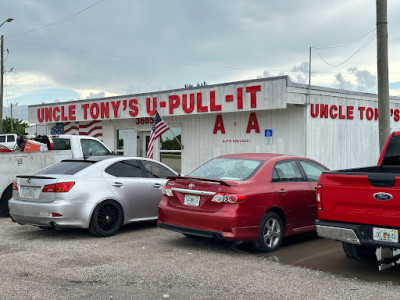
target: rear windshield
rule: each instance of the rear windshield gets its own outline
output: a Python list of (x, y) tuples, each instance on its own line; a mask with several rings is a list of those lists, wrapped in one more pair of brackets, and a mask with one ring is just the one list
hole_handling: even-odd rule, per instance
[(90, 161), (62, 161), (43, 170), (38, 172), (37, 174), (42, 175), (52, 174), (56, 174), (73, 175), (82, 170), (90, 166), (96, 162)]
[(382, 165), (400, 165), (400, 136), (393, 136), (389, 143), (382, 162)]
[(189, 174), (188, 175), (192, 177), (207, 178), (211, 179), (230, 180), (246, 180), (253, 176), (260, 167), (264, 161), (246, 159), (228, 158), (216, 158), (212, 160), (201, 166)]
[(70, 140), (68, 139), (56, 138), (52, 138), (54, 146), (54, 150), (69, 150), (71, 149)]

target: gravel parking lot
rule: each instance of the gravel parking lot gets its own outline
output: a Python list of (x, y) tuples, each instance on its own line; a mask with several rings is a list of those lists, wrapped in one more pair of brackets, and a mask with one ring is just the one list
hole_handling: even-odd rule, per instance
[(155, 223), (135, 224), (124, 227), (120, 233), (110, 238), (94, 238), (85, 230), (70, 230), (50, 231), (28, 226), (21, 226), (8, 219), (0, 219), (0, 233), (2, 240), (0, 247), (1, 268), (0, 277), (0, 299), (210, 299), (371, 299), (398, 298), (400, 291), (399, 285), (379, 282), (367, 282), (352, 278), (348, 278), (308, 269), (280, 264), (272, 261), (267, 255), (250, 253), (237, 249), (230, 244), (208, 240), (187, 238), (182, 235), (156, 228)]

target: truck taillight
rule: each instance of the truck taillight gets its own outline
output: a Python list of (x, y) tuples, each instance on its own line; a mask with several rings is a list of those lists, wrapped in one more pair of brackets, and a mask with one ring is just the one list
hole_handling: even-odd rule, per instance
[(43, 186), (42, 192), (48, 192), (57, 193), (68, 192), (74, 186), (75, 182), (64, 182), (60, 183)]
[(172, 197), (174, 195), (172, 189), (168, 187), (163, 187), (161, 191), (162, 193), (162, 195), (164, 195), (168, 197)]
[(18, 186), (16, 182), (17, 181), (13, 181), (12, 188), (14, 191), (18, 191)]
[(317, 185), (316, 192), (317, 208), (320, 210), (322, 210), (322, 185)]
[(241, 201), (245, 199), (245, 195), (241, 194), (230, 194), (216, 193), (213, 197), (211, 201), (213, 202), (222, 203), (228, 203), (233, 204)]

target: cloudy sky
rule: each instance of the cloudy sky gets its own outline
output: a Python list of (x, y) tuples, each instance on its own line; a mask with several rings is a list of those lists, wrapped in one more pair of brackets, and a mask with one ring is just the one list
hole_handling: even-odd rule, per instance
[[(72, 100), (113, 96), (180, 88), (187, 84), (195, 85), (200, 82), (214, 84), (287, 74), (296, 82), (308, 82), (309, 50), (312, 46), (312, 84), (366, 92), (376, 92), (376, 0), (336, 0), (326, 1), (304, 0), (130, 0), (17, 0), (1, 0), (0, 23), (9, 18), (15, 19), (0, 28), (0, 34), (4, 36), (5, 59), (4, 96), (5, 115), (9, 115), (9, 108), (12, 103), (14, 117), (25, 119), (26, 105)], [(400, 56), (400, 17), (400, 1), (388, 0), (389, 63), (390, 95), (400, 95)]]

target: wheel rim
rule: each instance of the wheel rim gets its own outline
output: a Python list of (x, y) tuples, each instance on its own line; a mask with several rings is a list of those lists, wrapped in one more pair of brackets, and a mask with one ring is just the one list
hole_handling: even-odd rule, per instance
[(263, 234), (264, 234), (264, 241), (267, 247), (270, 248), (274, 248), (280, 242), (281, 236), (281, 228), (280, 224), (277, 219), (271, 218), (266, 221)]
[(97, 223), (100, 228), (105, 231), (109, 231), (113, 229), (116, 225), (118, 222), (118, 211), (115, 205), (109, 204), (107, 205), (102, 206), (98, 213), (97, 219)]

